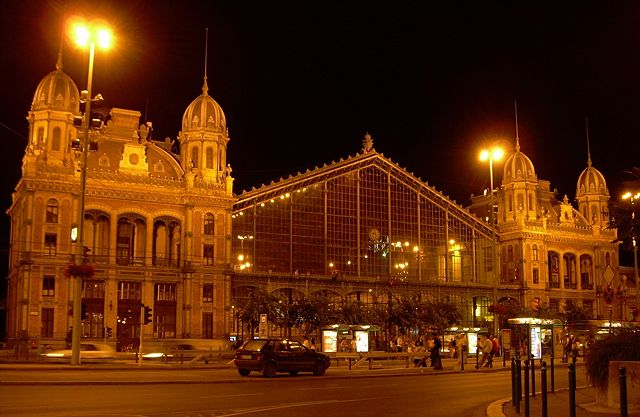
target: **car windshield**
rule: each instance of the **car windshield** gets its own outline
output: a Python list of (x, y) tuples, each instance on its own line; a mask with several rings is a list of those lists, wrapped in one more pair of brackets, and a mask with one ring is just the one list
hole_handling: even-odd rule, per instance
[(254, 351), (259, 351), (264, 347), (267, 342), (266, 340), (249, 340), (242, 348), (243, 350)]

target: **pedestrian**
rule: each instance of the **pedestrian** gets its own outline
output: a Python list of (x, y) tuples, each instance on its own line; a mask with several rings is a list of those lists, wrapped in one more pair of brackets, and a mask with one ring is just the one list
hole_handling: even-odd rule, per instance
[(310, 342), (308, 338), (309, 337), (305, 335), (304, 337), (303, 344), (302, 342), (303, 346), (304, 346), (309, 349), (310, 347)]
[(441, 342), (439, 338), (434, 335), (433, 340), (433, 346), (430, 353), (431, 353), (430, 357), (431, 361), (431, 367), (436, 370), (440, 370), (443, 368), (442, 365), (440, 353), (441, 346)]
[(450, 356), (451, 358), (455, 358), (457, 355), (457, 349), (456, 336), (454, 335), (450, 342)]
[(482, 356), (479, 364), (474, 367), (478, 369), (484, 366), (489, 367), (490, 361), (490, 356), (493, 346), (493, 345), (490, 339), (487, 335), (482, 335), (478, 343), (478, 352), (481, 352)]
[(310, 343), (310, 347), (309, 345), (310, 350), (315, 351), (316, 351), (317, 347), (316, 349), (316, 343), (315, 338), (312, 337)]
[(456, 345), (458, 352), (459, 352), (458, 357), (458, 367), (462, 370), (464, 363), (466, 363), (466, 359), (468, 347), (468, 340), (465, 333), (460, 333)]

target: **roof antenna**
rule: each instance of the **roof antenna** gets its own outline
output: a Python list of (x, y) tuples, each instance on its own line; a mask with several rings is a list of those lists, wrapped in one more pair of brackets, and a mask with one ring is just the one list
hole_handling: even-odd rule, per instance
[(586, 137), (587, 143), (588, 161), (587, 160), (588, 167), (591, 167), (592, 166), (592, 162), (590, 154), (589, 134), (588, 119), (589, 118), (585, 117)]
[(516, 144), (515, 148), (517, 152), (518, 151), (520, 150), (519, 138), (518, 123), (518, 121), (517, 100), (514, 100), (515, 110), (515, 118), (516, 138)]
[(207, 60), (208, 40), (208, 28), (206, 28), (205, 31), (205, 50), (204, 71), (204, 81), (202, 89), (203, 93), (203, 95), (207, 95), (208, 91), (207, 78)]

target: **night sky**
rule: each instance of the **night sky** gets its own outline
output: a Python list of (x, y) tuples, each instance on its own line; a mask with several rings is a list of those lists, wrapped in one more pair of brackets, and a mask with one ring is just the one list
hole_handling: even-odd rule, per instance
[[(464, 205), (471, 193), (478, 193), (489, 184), (489, 167), (477, 160), (479, 148), (497, 139), (512, 147), (515, 141), (515, 101), (517, 105), (521, 150), (532, 159), (539, 178), (551, 181), (551, 188), (574, 199), (577, 179), (588, 160), (584, 118), (588, 118), (592, 164), (604, 174), (613, 197), (618, 200), (624, 171), (640, 164), (640, 2), (552, 1), (413, 2), (305, 1), (103, 1), (81, 2), (15, 0), (4, 3), (0, 27), (2, 31), (2, 107), (0, 125), (4, 148), (0, 155), (4, 167), (0, 195), (5, 211), (9, 206), (12, 191), (19, 178), (28, 129), (26, 118), (38, 82), (55, 68), (65, 13), (105, 18), (116, 28), (117, 45), (113, 51), (96, 53), (93, 91), (106, 97), (101, 106), (139, 110), (153, 125), (155, 139), (177, 138), (184, 109), (201, 93), (205, 58), (205, 27), (209, 31), (207, 69), (209, 92), (225, 111), (230, 133), (228, 161), (232, 166), (236, 192), (356, 154), (366, 131), (372, 135), (376, 150)], [(64, 69), (82, 90), (86, 87), (88, 53), (75, 49), (66, 39), (62, 46)], [(0, 240), (0, 251), (8, 248), (8, 218), (5, 213)], [(495, 165), (495, 184), (501, 182), (502, 164)]]

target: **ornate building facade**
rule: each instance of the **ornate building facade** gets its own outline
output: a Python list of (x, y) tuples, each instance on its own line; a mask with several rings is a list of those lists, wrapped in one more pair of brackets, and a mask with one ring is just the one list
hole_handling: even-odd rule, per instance
[[(228, 136), (225, 114), (209, 93), (205, 74), (202, 92), (185, 110), (179, 135), (180, 147), (179, 154), (173, 152), (172, 143), (151, 140), (148, 126), (140, 123), (140, 112), (113, 108), (106, 124), (91, 132), (86, 175), (85, 211), (83, 224), (85, 255), (96, 270), (82, 282), (83, 337), (102, 339), (110, 328), (119, 348), (137, 345), (140, 331), (140, 312), (142, 303), (152, 308), (153, 325), (142, 326), (145, 339), (203, 338), (222, 343), (228, 340), (228, 315), (225, 310), (230, 291), (229, 265), (233, 179), (226, 163)], [(74, 125), (74, 118), (81, 115), (81, 96), (76, 85), (64, 72), (60, 54), (55, 70), (42, 79), (36, 89), (28, 116), (29, 138), (22, 164), (22, 176), (16, 187), (8, 213), (11, 219), (11, 241), (8, 294), (8, 340), (27, 339), (56, 344), (66, 339), (72, 323), (73, 279), (64, 269), (76, 260), (79, 242), (73, 242), (71, 232), (77, 225), (80, 207), (81, 153), (74, 144), (81, 133)]]
[[(491, 194), (472, 197), (470, 207), (463, 207), (375, 150), (368, 133), (358, 154), (236, 195), (227, 158), (228, 133), (224, 111), (208, 93), (206, 73), (200, 95), (184, 110), (177, 153), (169, 140), (153, 141), (138, 111), (112, 108), (107, 123), (92, 132), (87, 166), (82, 168), (74, 119), (81, 115), (81, 95), (75, 83), (64, 73), (61, 56), (55, 69), (38, 84), (28, 116), (29, 138), (22, 164), (22, 174), (8, 212), (11, 219), (11, 243), (7, 308), (9, 341), (31, 340), (58, 345), (66, 339), (72, 322), (73, 280), (65, 270), (80, 250), (70, 236), (80, 215), (81, 171), (85, 169), (87, 181), (83, 223), (85, 255), (96, 271), (83, 279), (82, 304), (87, 311), (82, 321), (82, 337), (102, 340), (110, 327), (116, 347), (137, 346), (142, 327), (145, 341), (167, 341), (184, 338), (206, 339), (221, 346), (244, 331), (234, 314), (234, 302), (257, 286), (288, 300), (322, 295), (338, 302), (355, 301), (384, 307), (391, 297), (410, 296), (428, 300), (447, 300), (458, 305), (464, 327), (490, 326), (495, 319), (488, 306), (507, 298), (529, 306), (547, 304), (562, 309), (567, 301), (578, 303), (597, 317), (625, 318), (628, 311), (612, 312), (603, 301), (603, 290), (619, 283), (616, 233), (607, 229), (609, 195), (604, 177), (589, 163), (578, 179), (575, 209), (566, 197), (557, 201), (548, 181), (538, 179), (532, 162), (520, 149), (519, 137), (504, 167), (501, 186)], [(153, 325), (139, 326), (142, 304), (152, 307)], [(489, 222), (492, 199), (496, 225)]]

